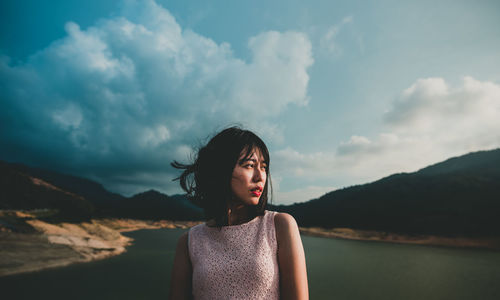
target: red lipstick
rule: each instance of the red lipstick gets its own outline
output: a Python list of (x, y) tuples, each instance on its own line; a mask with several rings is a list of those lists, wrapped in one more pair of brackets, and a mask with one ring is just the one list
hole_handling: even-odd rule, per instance
[(262, 193), (263, 188), (262, 188), (258, 186), (259, 187), (256, 187), (250, 190), (251, 194), (254, 196), (260, 196)]

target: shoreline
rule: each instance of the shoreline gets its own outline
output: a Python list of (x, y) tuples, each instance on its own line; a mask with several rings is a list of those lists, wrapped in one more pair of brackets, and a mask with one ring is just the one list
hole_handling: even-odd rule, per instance
[[(44, 270), (50, 268), (61, 267), (76, 263), (82, 263), (104, 259), (124, 253), (134, 240), (120, 233), (144, 229), (179, 228), (185, 229), (201, 223), (201, 221), (147, 221), (131, 219), (106, 218), (102, 219), (94, 219), (89, 222), (75, 223), (62, 223), (52, 224), (37, 219), (28, 213), (19, 211), (10, 213), (9, 217), (16, 220), (22, 229), (20, 233), (10, 228), (0, 225), (0, 277)], [(365, 230), (357, 230), (346, 228), (337, 228), (327, 229), (315, 227), (299, 227), (300, 233), (304, 235), (326, 238), (419, 245), (477, 249), (500, 250), (500, 237), (471, 238), (463, 237), (452, 238), (429, 235), (407, 235)]]
[(377, 231), (363, 230), (358, 230), (347, 228), (337, 228), (327, 229), (316, 227), (299, 227), (300, 233), (306, 235), (327, 238), (377, 242), (404, 244), (410, 244), (428, 246), (436, 246), (454, 248), (466, 248), (477, 249), (500, 250), (500, 237), (483, 237), (479, 238), (461, 237), (448, 237), (432, 235), (408, 235)]
[(94, 219), (89, 222), (75, 223), (62, 223), (52, 224), (37, 219), (28, 213), (22, 212), (10, 212), (10, 218), (15, 219), (23, 230), (17, 232), (11, 228), (0, 225), (0, 277), (38, 271), (46, 269), (66, 266), (71, 264), (89, 262), (103, 259), (118, 255), (126, 252), (126, 247), (133, 243), (133, 239), (125, 236), (120, 233), (144, 229), (177, 228), (188, 228), (199, 223), (190, 221), (145, 221), (129, 219)]

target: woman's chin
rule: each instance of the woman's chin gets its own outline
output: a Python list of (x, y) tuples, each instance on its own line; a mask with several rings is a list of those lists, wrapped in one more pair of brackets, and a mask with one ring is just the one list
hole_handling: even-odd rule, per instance
[(249, 206), (255, 206), (259, 204), (259, 198), (251, 198), (253, 199), (249, 199), (248, 202), (247, 200), (245, 204)]

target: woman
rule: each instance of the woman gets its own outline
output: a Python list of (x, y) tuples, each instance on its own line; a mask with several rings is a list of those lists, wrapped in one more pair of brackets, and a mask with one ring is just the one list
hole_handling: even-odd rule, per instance
[(171, 163), (175, 167), (184, 170), (179, 178), (181, 186), (188, 194), (192, 200), (204, 209), (207, 222), (193, 227), (179, 238), (173, 266), (169, 299), (308, 299), (308, 290), (305, 258), (297, 223), (291, 215), (284, 213), (278, 213), (265, 210), (268, 198), (269, 174), (269, 152), (263, 141), (252, 132), (231, 126), (213, 137), (205, 146), (200, 149), (193, 164)]

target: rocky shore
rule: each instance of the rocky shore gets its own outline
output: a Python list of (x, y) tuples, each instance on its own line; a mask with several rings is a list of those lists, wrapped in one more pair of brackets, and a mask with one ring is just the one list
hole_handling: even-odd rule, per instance
[(48, 223), (37, 219), (35, 215), (28, 212), (16, 211), (2, 211), (0, 215), (2, 222), (0, 222), (0, 276), (29, 272), (76, 263), (85, 262), (102, 259), (126, 252), (126, 247), (134, 241), (130, 238), (124, 236), (120, 233), (142, 229), (177, 228), (188, 228), (196, 224), (195, 222), (147, 221), (120, 219), (100, 219), (89, 222), (75, 223)]

